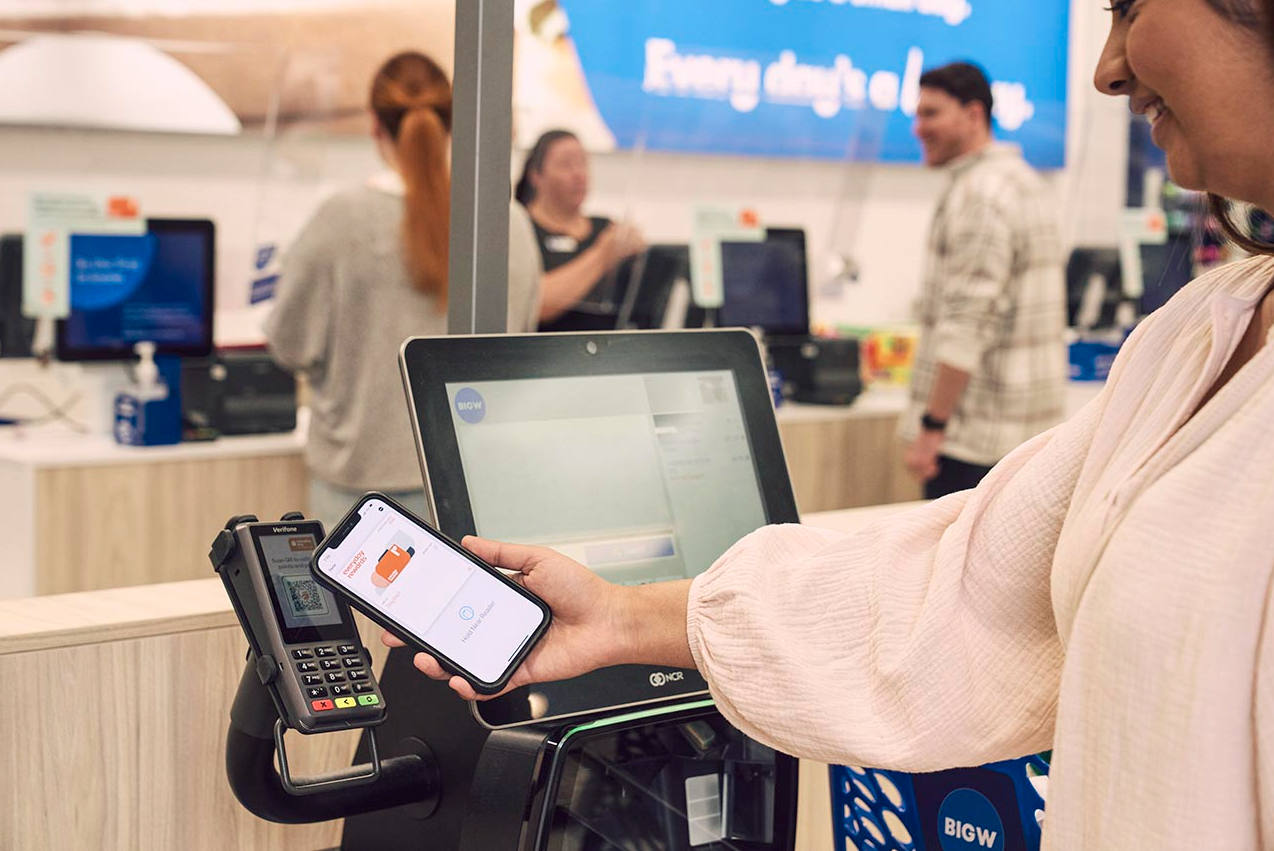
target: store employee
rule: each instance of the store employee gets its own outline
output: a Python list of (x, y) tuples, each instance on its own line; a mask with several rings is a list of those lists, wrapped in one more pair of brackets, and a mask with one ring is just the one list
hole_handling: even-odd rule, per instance
[(589, 189), (588, 157), (578, 138), (567, 130), (552, 130), (542, 135), (528, 155), (516, 192), (517, 200), (526, 206), (532, 220), (544, 266), (539, 331), (585, 331), (614, 329), (625, 283), (618, 271), (621, 262), (645, 249), (642, 235), (630, 224), (615, 223), (604, 217), (583, 215), (582, 208)]

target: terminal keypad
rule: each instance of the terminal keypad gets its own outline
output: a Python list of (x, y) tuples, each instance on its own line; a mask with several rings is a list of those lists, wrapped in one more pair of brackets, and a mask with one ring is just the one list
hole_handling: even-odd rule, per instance
[(314, 713), (381, 705), (367, 668), (369, 661), (362, 646), (354, 644), (319, 644), (313, 646), (290, 649), (291, 661), (300, 675), (306, 697)]

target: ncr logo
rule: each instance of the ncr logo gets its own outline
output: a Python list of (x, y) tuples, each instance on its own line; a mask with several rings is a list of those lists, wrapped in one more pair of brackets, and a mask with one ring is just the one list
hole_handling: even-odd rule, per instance
[(681, 682), (684, 678), (684, 671), (671, 671), (669, 672), (655, 672), (649, 675), (649, 682), (652, 687), (662, 687), (670, 683)]
[(485, 400), (475, 389), (465, 387), (457, 392), (454, 402), (456, 413), (465, 423), (474, 424), (481, 422), (486, 414)]
[(943, 851), (1003, 851), (1005, 844), (1003, 824), (996, 809), (986, 797), (973, 789), (959, 788), (947, 795), (939, 808), (937, 822), (940, 844)]

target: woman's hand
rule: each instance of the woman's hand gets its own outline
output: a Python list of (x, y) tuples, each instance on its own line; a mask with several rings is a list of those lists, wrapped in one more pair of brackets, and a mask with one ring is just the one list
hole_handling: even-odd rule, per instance
[(634, 226), (626, 222), (610, 223), (598, 237), (595, 243), (602, 251), (608, 271), (624, 260), (645, 250), (646, 244), (640, 231)]
[[(606, 581), (581, 564), (548, 548), (507, 544), (469, 536), (461, 541), (464, 547), (492, 565), (517, 572), (512, 578), (549, 604), (554, 616), (549, 629), (514, 675), (505, 691), (531, 683), (565, 679), (623, 661), (630, 636), (624, 616), (623, 588)], [(431, 678), (448, 681), (451, 688), (467, 700), (484, 700), (494, 696), (477, 695), (465, 679), (448, 674), (430, 654), (416, 653), (414, 665)], [(382, 635), (382, 643), (392, 647), (403, 646), (403, 642), (388, 631)], [(685, 611), (683, 605), (679, 616), (684, 624)]]

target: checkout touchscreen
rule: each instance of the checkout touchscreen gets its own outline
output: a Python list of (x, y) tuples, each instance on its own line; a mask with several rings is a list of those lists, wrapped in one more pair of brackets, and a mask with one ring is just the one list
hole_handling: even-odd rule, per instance
[(445, 384), (476, 531), (483, 537), (551, 547), (587, 565), (608, 580), (626, 585), (687, 578), (705, 571), (734, 541), (768, 522), (732, 372), (720, 371), (558, 377)]

